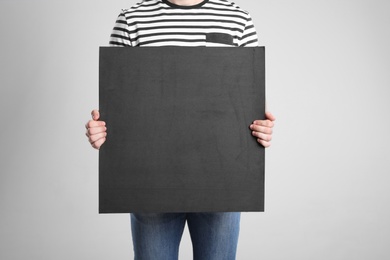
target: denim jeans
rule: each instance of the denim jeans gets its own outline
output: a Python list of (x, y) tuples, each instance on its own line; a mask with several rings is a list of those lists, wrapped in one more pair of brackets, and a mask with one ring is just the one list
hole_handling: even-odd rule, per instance
[(186, 222), (187, 222), (193, 246), (193, 260), (235, 260), (239, 232), (240, 214), (238, 211), (233, 213), (168, 213), (146, 214), (131, 214), (131, 225), (135, 260), (177, 260), (180, 242)]

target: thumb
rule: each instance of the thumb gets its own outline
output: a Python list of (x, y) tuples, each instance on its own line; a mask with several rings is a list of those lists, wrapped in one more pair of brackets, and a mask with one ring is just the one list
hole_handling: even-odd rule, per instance
[(267, 111), (265, 114), (267, 119), (271, 121), (275, 121), (276, 119), (272, 113)]
[(98, 110), (96, 110), (96, 109), (92, 111), (91, 114), (93, 120), (96, 121), (100, 118), (100, 114)]

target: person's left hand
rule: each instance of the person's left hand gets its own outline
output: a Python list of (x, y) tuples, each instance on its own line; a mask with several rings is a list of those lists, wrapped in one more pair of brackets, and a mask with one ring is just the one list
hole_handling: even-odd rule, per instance
[(270, 146), (271, 144), (273, 130), (274, 122), (276, 119), (270, 112), (266, 112), (266, 120), (255, 120), (250, 126), (251, 131), (252, 129), (252, 135), (258, 139), (256, 140), (266, 148)]

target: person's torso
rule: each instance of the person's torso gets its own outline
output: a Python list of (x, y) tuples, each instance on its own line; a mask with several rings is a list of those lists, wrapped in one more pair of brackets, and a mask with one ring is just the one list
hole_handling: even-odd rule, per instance
[(186, 46), (190, 47), (207, 46), (240, 46), (244, 31), (249, 23), (250, 17), (247, 12), (230, 2), (222, 0), (213, 0), (205, 1), (198, 5), (189, 7), (180, 7), (163, 0), (146, 0), (130, 8), (122, 11), (127, 23), (127, 28), (132, 46)]

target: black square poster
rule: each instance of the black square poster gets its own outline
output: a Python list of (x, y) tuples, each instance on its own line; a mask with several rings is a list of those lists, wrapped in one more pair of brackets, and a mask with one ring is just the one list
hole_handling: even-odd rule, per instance
[(207, 212), (264, 211), (264, 149), (251, 134), (249, 127), (253, 120), (265, 118), (265, 66), (264, 47), (233, 48), (229, 47), (148, 47), (141, 48), (121, 47), (100, 47), (99, 80), (99, 96), (101, 119), (107, 123), (107, 139), (99, 151), (99, 213)]

